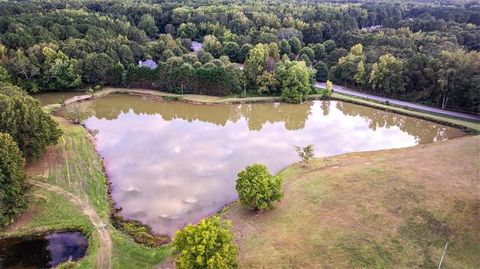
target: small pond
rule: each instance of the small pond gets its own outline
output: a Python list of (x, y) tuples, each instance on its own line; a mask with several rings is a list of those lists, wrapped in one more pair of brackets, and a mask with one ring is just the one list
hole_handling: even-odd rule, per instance
[(81, 259), (85, 255), (88, 245), (87, 239), (79, 232), (58, 232), (40, 236), (34, 236), (19, 238), (14, 238), (0, 239), (0, 268), (4, 269), (11, 268), (51, 268), (69, 260), (75, 261)]
[(264, 163), (274, 173), (300, 160), (293, 147), (315, 144), (315, 156), (320, 157), (352, 152), (406, 147), (449, 139), (465, 135), (461, 130), (418, 119), (339, 101), (316, 101), (299, 104), (272, 103), (232, 105), (198, 105), (180, 102), (168, 102), (149, 97), (126, 95), (112, 95), (106, 97), (70, 106), (70, 115), (83, 115), (85, 126), (95, 134), (98, 152), (105, 160), (107, 173), (112, 183), (113, 191), (112, 196), (117, 205), (123, 209), (122, 213), (125, 217), (139, 220), (151, 226), (155, 232), (170, 234), (187, 224), (213, 213), (236, 199), (235, 182), (237, 173), (246, 166), (256, 162)]

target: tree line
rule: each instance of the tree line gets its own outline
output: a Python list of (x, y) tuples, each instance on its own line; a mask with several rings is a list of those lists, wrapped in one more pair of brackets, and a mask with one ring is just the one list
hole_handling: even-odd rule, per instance
[(17, 215), (24, 209), (26, 204), (25, 197), (25, 183), (27, 176), (25, 170), (26, 159), (29, 160), (37, 158), (44, 152), (49, 145), (56, 144), (62, 133), (57, 124), (47, 113), (42, 110), (39, 102), (27, 94), (19, 88), (9, 84), (0, 84), (0, 227), (10, 224)]
[[(292, 78), (296, 70), (303, 69), (301, 77), (313, 73), (313, 78), (320, 81), (329, 80), (376, 94), (446, 108), (478, 113), (480, 109), (480, 63), (480, 5), (475, 1), (395, 1), (381, 2), (361, 1), (325, 3), (321, 1), (222, 1), (214, 3), (207, 1), (104, 1), (88, 0), (84, 1), (12, 1), (0, 3), (0, 79), (16, 84), (30, 92), (75, 89), (87, 84), (142, 86), (170, 91), (222, 95), (240, 94), (265, 95), (283, 95), (286, 100), (296, 102), (312, 91), (300, 82), (296, 83), (294, 94), (285, 91), (288, 79), (281, 75), (286, 65)], [(138, 62), (150, 59), (158, 63), (158, 70), (151, 71), (138, 67)], [(202, 49), (194, 54), (191, 50), (192, 41), (202, 42)], [(245, 63), (245, 70), (235, 68), (234, 63)]]

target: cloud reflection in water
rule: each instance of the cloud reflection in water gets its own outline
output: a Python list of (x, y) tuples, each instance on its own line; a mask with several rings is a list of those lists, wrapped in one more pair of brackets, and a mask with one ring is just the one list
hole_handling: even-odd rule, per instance
[(274, 173), (299, 160), (293, 146), (315, 144), (316, 156), (330, 156), (349, 152), (404, 147), (452, 138), (464, 134), (459, 130), (420, 120), (352, 104), (333, 101), (318, 101), (297, 105), (284, 104), (198, 105), (177, 102), (171, 103), (144, 97), (115, 95), (85, 103), (93, 115), (85, 121), (87, 128), (96, 130), (97, 149), (107, 163), (107, 172), (113, 184), (113, 199), (123, 210), (124, 217), (137, 219), (151, 226), (156, 232), (172, 234), (175, 230), (214, 212), (236, 199), (235, 184), (236, 174), (246, 166), (256, 162), (265, 163)]

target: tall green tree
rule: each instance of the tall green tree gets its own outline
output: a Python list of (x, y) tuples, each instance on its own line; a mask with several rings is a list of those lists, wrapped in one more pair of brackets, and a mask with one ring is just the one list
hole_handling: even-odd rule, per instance
[(257, 44), (254, 48), (249, 51), (247, 58), (245, 62), (245, 66), (244, 71), (247, 84), (249, 88), (257, 90), (258, 86), (258, 77), (263, 74), (266, 69), (267, 65), (267, 60), (269, 56), (268, 47), (263, 44)]
[(25, 168), (25, 161), (13, 138), (8, 134), (0, 132), (0, 227), (7, 225), (12, 221), (15, 216), (23, 210), (25, 205), (24, 192), (24, 185), (26, 177)]
[(202, 44), (202, 48), (206, 51), (212, 54), (215, 58), (219, 58), (223, 53), (223, 46), (214, 35), (208, 35), (206, 36), (205, 36)]
[(247, 44), (242, 45), (240, 49), (239, 56), (239, 61), (240, 63), (244, 63), (247, 57), (249, 52), (253, 47), (252, 45), (247, 43)]
[(78, 73), (78, 61), (68, 58), (64, 53), (60, 51), (56, 51), (48, 47), (43, 47), (43, 55), (45, 59), (43, 66), (44, 71), (43, 74), (44, 74), (43, 78), (47, 89), (54, 90), (62, 90), (75, 89), (81, 87), (81, 77)]
[(155, 36), (158, 32), (159, 30), (157, 26), (156, 27), (155, 19), (152, 15), (148, 14), (144, 14), (140, 19), (138, 24), (138, 28), (145, 31), (146, 34), (151, 37)]
[(357, 65), (357, 69), (356, 73), (354, 77), (356, 84), (358, 84), (360, 86), (364, 86), (368, 84), (369, 78), (369, 73), (366, 69), (366, 67), (364, 62), (363, 60)]
[(224, 48), (224, 52), (229, 58), (232, 62), (240, 62), (240, 48), (238, 44), (234, 42), (226, 42)]
[(114, 63), (113, 59), (104, 53), (96, 54), (98, 53), (92, 53), (87, 56), (84, 61), (82, 65), (83, 73), (83, 77), (86, 82), (94, 84), (97, 83), (109, 83), (106, 81), (107, 75), (108, 70), (113, 67)]
[(50, 115), (43, 111), (38, 101), (34, 99), (17, 87), (9, 85), (2, 85), (0, 88), (0, 132), (7, 133), (11, 135), (17, 144), (23, 156), (36, 158), (43, 153), (48, 145), (56, 144), (62, 133), (57, 124)]
[(302, 47), (302, 45), (300, 39), (298, 37), (294, 37), (290, 39), (289, 38), (289, 42), (291, 49), (292, 53), (298, 55)]
[(340, 58), (336, 66), (336, 71), (333, 78), (338, 82), (350, 83), (351, 84), (355, 83), (355, 75), (357, 72), (357, 68), (360, 62), (364, 61), (365, 57), (363, 51), (363, 47), (361, 44), (357, 44), (352, 46), (349, 53), (345, 56)]
[(402, 60), (398, 59), (389, 53), (385, 55), (381, 56), (378, 63), (373, 64), (372, 69), (370, 76), (369, 82), (372, 88), (377, 92), (383, 95), (393, 94), (396, 95), (402, 95), (405, 90), (405, 81), (403, 75), (404, 64)]
[(294, 103), (298, 103), (307, 100), (310, 93), (311, 93), (313, 85), (314, 70), (307, 67), (304, 61), (296, 61), (284, 60), (278, 65), (277, 72), (277, 77), (280, 86), (282, 99), (287, 102)]
[(323, 82), (327, 80), (328, 78), (328, 68), (326, 64), (322, 61), (318, 61), (314, 66), (315, 70), (316, 68), (316, 73), (315, 77), (317, 81), (321, 81)]
[(280, 41), (279, 52), (282, 57), (285, 54), (289, 55), (291, 52), (291, 47), (288, 41), (284, 39), (283, 39)]

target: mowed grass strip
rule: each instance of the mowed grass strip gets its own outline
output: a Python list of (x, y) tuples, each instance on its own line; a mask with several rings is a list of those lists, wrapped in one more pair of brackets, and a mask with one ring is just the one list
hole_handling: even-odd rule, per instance
[(442, 268), (480, 268), (480, 187), (480, 136), (458, 138), (450, 141), (402, 149), (357, 153), (313, 160), (308, 165), (296, 164), (279, 173), (285, 179), (285, 198), (272, 210), (257, 215), (237, 203), (222, 214), (224, 218), (233, 220), (236, 239), (240, 247), (239, 260), (240, 268), (437, 268), (446, 241), (449, 244)]
[[(56, 118), (64, 134), (56, 146), (49, 147), (46, 153), (28, 167), (29, 175), (35, 180), (39, 180), (60, 187), (87, 202), (98, 214), (106, 225), (113, 242), (113, 255), (112, 260), (113, 268), (139, 269), (148, 268), (156, 268), (171, 252), (171, 247), (150, 248), (137, 244), (129, 237), (114, 229), (110, 223), (109, 214), (109, 202), (107, 194), (106, 178), (102, 170), (102, 162), (97, 154), (87, 133), (81, 126), (73, 124), (61, 118)], [(99, 244), (99, 239), (94, 227), (87, 217), (83, 215), (82, 211), (62, 195), (32, 186), (28, 193), (29, 201), (27, 211), (19, 217), (16, 222), (0, 233), (0, 238), (4, 237), (19, 236), (48, 231), (81, 230), (89, 237), (89, 248), (85, 258), (74, 264), (73, 268), (95, 268)]]

